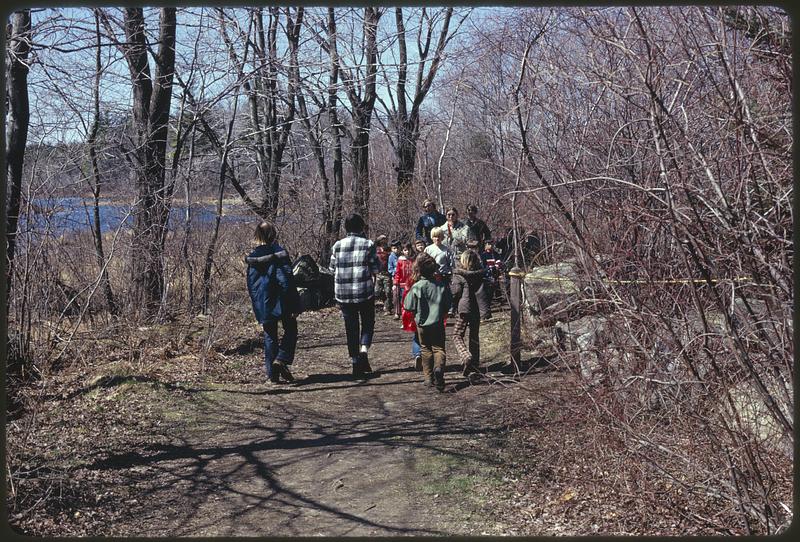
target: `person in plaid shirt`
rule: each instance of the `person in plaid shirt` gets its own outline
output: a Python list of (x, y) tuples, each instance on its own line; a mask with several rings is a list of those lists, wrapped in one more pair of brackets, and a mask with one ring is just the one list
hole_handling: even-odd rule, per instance
[(352, 214), (345, 219), (344, 225), (347, 235), (332, 246), (329, 269), (334, 275), (334, 296), (339, 305), (344, 320), (349, 354), (352, 364), (354, 377), (360, 379), (372, 372), (368, 359), (368, 350), (371, 344), (374, 331), (375, 311), (374, 284), (380, 265), (377, 257), (375, 244), (364, 236), (366, 225), (362, 217), (357, 214)]

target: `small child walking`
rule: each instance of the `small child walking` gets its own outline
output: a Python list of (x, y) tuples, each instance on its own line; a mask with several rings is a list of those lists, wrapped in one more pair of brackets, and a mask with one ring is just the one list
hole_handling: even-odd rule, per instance
[[(480, 256), (474, 250), (468, 249), (461, 254), (458, 268), (454, 270), (450, 288), (453, 298), (453, 304), (458, 316), (453, 331), (453, 341), (460, 360), (463, 365), (463, 375), (473, 380), (476, 376), (480, 376), (479, 365), (480, 356), (479, 341), (479, 335), (481, 316), (489, 309), (490, 299), (487, 289), (485, 271), (482, 266)], [(469, 327), (469, 344), (465, 344), (465, 335)]]
[(386, 235), (380, 235), (375, 239), (376, 253), (379, 263), (379, 271), (375, 280), (375, 298), (379, 301), (383, 301), (383, 311), (385, 315), (389, 315), (393, 313), (392, 280), (389, 270), (389, 260), (391, 253), (388, 246), (388, 239)]
[[(298, 335), (297, 316), (300, 311), (299, 295), (295, 286), (288, 253), (276, 242), (277, 231), (274, 225), (267, 221), (263, 221), (255, 228), (254, 241), (259, 245), (244, 259), (247, 264), (247, 286), (256, 320), (262, 325), (264, 332), (264, 350), (266, 375), (270, 383), (277, 384), (281, 378), (288, 382), (293, 382), (294, 378), (288, 368), (293, 362)], [(278, 339), (278, 321), (283, 325), (283, 336)]]
[(397, 259), (393, 281), (393, 289), (395, 293), (396, 305), (396, 319), (399, 319), (401, 315), (401, 305), (404, 299), (406, 289), (411, 278), (413, 261), (412, 256), (413, 251), (411, 243), (405, 243), (403, 247), (402, 252)]
[(446, 363), (445, 342), (445, 319), (450, 308), (452, 297), (450, 290), (440, 281), (436, 281), (434, 277), (439, 267), (436, 261), (428, 254), (422, 253), (415, 259), (412, 271), (413, 286), (409, 290), (404, 301), (405, 309), (413, 313), (421, 349), (421, 360), (425, 386), (435, 386), (440, 393), (445, 388), (444, 373)]
[(396, 276), (398, 260), (401, 256), (401, 243), (398, 241), (393, 241), (390, 246), (391, 252), (389, 255), (387, 268), (391, 278), (391, 293), (393, 298), (394, 314), (393, 318), (396, 320), (400, 320), (402, 296), (397, 287)]
[[(412, 270), (415, 256), (411, 243), (406, 243), (403, 247), (402, 264), (397, 268), (395, 277), (398, 283), (394, 286), (399, 295), (399, 302), (397, 305), (401, 310), (401, 321), (403, 330), (412, 333), (412, 343), (411, 350), (416, 371), (422, 371), (421, 350), (418, 337), (416, 324), (414, 320), (414, 314), (406, 310), (404, 306), (405, 299), (410, 289), (413, 285)], [(424, 242), (419, 241), (422, 245), (424, 250)]]

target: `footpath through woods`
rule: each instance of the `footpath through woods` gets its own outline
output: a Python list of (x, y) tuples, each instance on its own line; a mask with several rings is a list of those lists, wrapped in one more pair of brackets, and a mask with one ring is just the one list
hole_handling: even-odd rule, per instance
[[(104, 457), (92, 468), (136, 472), (136, 500), (130, 522), (116, 525), (117, 534), (153, 536), (332, 536), (500, 534), (487, 520), (480, 492), (502, 482), (500, 448), (502, 437), (502, 398), (514, 385), (499, 372), (489, 373), (499, 379), (471, 386), (451, 357), (444, 394), (421, 385), (422, 376), (412, 368), (409, 334), (401, 330), (398, 322), (378, 314), (375, 341), (369, 355), (377, 376), (362, 382), (351, 380), (341, 319), (336, 308), (301, 315), (301, 337), (294, 367), (296, 384), (221, 384), (190, 389), (191, 402), (170, 416), (181, 420), (171, 441)], [(483, 327), (484, 359), (496, 370), (500, 359), (507, 359), (507, 314), (501, 313)], [(243, 336), (239, 347), (224, 354), (229, 364), (244, 356), (250, 365), (259, 365), (260, 344)]]
[(642, 475), (648, 467), (639, 456), (626, 453), (620, 436), (596, 412), (571, 370), (535, 359), (523, 349), (523, 374), (515, 379), (499, 370), (509, 358), (509, 312), (498, 311), (481, 329), (481, 361), (489, 377), (474, 386), (462, 377), (449, 341), (447, 383), (444, 394), (423, 386), (410, 357), (410, 337), (395, 320), (379, 314), (370, 359), (377, 376), (361, 383), (351, 380), (342, 320), (336, 307), (301, 314), (299, 348), (293, 369), (297, 383), (274, 386), (264, 381), (262, 337), (247, 305), (238, 298), (214, 318), (198, 318), (101, 334), (94, 330), (72, 341), (91, 356), (26, 391), (25, 409), (12, 416), (6, 432), (12, 477), (9, 487), (10, 524), (17, 532), (37, 536), (366, 536), (660, 534), (718, 534), (696, 520), (722, 514), (720, 503), (702, 499), (665, 484), (662, 477)]

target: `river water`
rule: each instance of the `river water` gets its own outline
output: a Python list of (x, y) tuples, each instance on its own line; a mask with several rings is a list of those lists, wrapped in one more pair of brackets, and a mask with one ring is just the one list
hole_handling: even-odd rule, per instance
[[(57, 234), (81, 231), (91, 229), (93, 222), (93, 200), (75, 197), (63, 198), (36, 198), (32, 202), (30, 215), (26, 215), (23, 208), (20, 215), (19, 231), (33, 230), (46, 231)], [(100, 209), (101, 230), (105, 232), (115, 230), (122, 224), (124, 228), (132, 227), (134, 219), (131, 213), (131, 205), (101, 200)], [(216, 206), (212, 204), (193, 204), (191, 208), (191, 219), (194, 224), (208, 224), (214, 221), (216, 214)], [(179, 229), (184, 226), (186, 218), (186, 206), (174, 206), (170, 211), (168, 227), (172, 229)], [(254, 220), (253, 216), (240, 209), (226, 211), (223, 206), (222, 222), (246, 222)]]

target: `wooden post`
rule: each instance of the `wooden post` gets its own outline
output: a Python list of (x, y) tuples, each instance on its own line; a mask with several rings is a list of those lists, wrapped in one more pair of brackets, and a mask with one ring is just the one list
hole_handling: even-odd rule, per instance
[(511, 321), (511, 335), (510, 342), (511, 360), (515, 373), (519, 373), (521, 342), (521, 316), (522, 294), (522, 285), (525, 272), (517, 266), (510, 270), (508, 274), (510, 278), (510, 299)]

